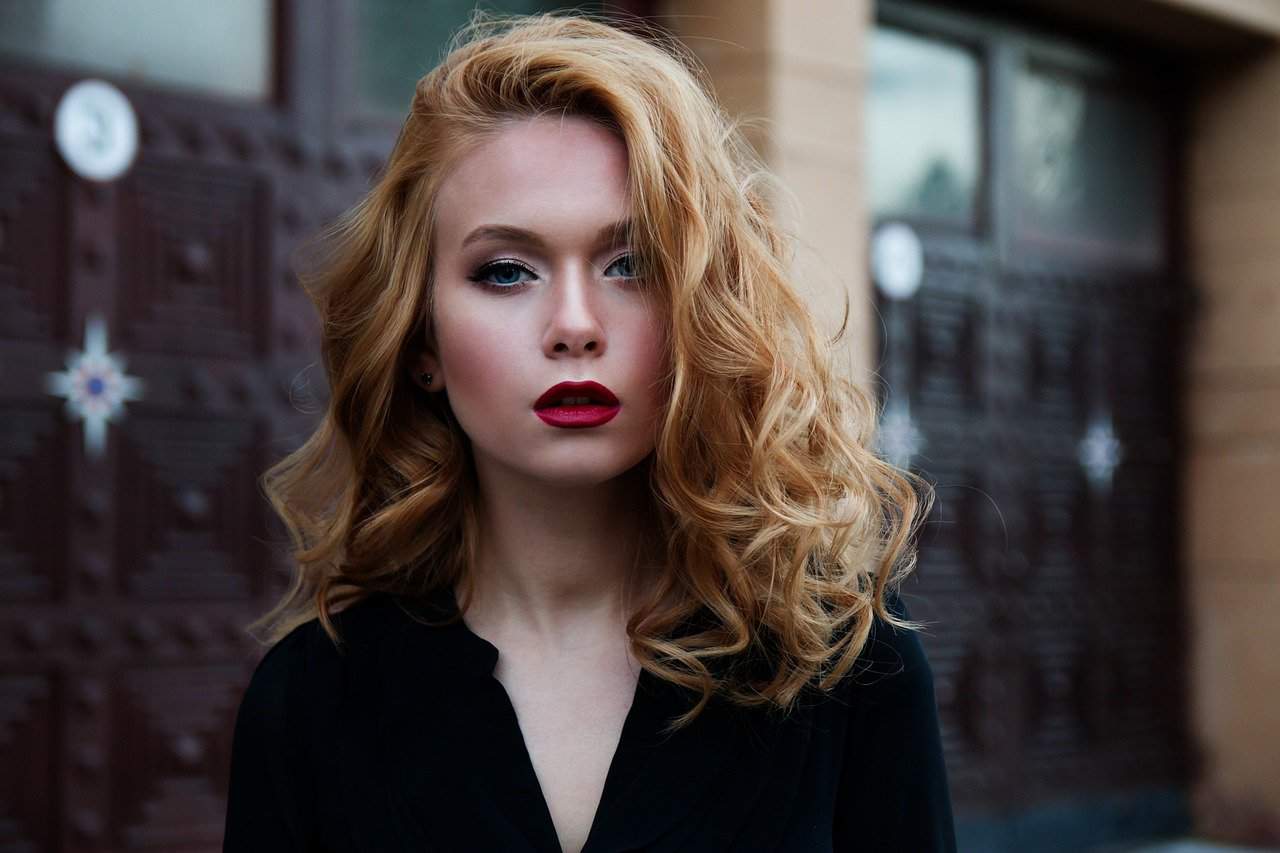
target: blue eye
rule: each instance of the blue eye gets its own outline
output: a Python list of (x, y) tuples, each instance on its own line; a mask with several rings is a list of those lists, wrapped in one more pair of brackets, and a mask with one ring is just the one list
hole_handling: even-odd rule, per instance
[(638, 272), (634, 268), (633, 254), (627, 254), (620, 257), (616, 260), (606, 269), (606, 273), (610, 269), (619, 264), (624, 264), (628, 272), (624, 273), (621, 277), (628, 278), (634, 278), (638, 276)]
[[(518, 262), (510, 260), (502, 260), (488, 263), (476, 270), (468, 279), (490, 290), (503, 291), (519, 290), (526, 286), (527, 282), (519, 280), (519, 274), (523, 272), (536, 277), (532, 270)], [(515, 279), (509, 279), (513, 274)]]

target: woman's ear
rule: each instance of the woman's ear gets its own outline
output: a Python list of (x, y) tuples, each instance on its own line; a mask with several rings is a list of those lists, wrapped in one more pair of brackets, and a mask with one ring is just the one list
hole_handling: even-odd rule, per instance
[(427, 390), (440, 390), (443, 386), (443, 375), (440, 368), (438, 359), (430, 352), (424, 351), (414, 359), (411, 366), (412, 374), (412, 381)]

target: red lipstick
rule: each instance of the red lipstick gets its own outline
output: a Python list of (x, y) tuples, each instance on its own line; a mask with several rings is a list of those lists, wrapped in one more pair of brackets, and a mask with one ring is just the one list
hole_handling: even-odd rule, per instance
[(613, 419), (620, 410), (620, 403), (614, 394), (606, 387), (593, 381), (559, 383), (546, 390), (534, 404), (534, 412), (547, 424), (562, 428), (584, 428), (602, 425)]

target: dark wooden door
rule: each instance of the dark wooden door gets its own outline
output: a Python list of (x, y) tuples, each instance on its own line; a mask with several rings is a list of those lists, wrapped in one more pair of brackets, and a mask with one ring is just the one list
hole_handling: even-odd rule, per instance
[(962, 838), (971, 850), (1081, 850), (1089, 844), (1175, 829), (1184, 820), (1187, 777), (1181, 572), (1177, 550), (1180, 368), (1189, 291), (1179, 265), (1176, 205), (1179, 80), (1172, 60), (1146, 48), (1108, 49), (986, 18), (913, 3), (881, 3), (871, 52), (869, 181), (875, 209), (876, 304), (882, 320), (879, 373), (884, 413), (882, 450), (934, 483), (938, 501), (922, 533), (918, 577), (907, 586), (914, 617), (936, 624), (924, 641), (935, 671), (947, 756)]
[[(382, 140), (355, 138), (332, 121), (325, 4), (263, 4), (270, 75), (266, 90), (251, 96), (192, 91), (97, 69), (6, 56), (0, 78), (0, 292), (3, 297), (3, 452), (0, 471), (2, 670), (0, 677), (0, 848), (16, 850), (214, 850), (220, 846), (231, 726), (241, 691), (259, 651), (242, 627), (278, 589), (286, 571), (256, 478), (270, 460), (295, 441), (309, 420), (299, 386), (314, 385), (314, 335), (309, 309), (289, 270), (288, 254), (295, 241), (354, 198), (380, 160)], [(109, 183), (86, 181), (67, 167), (53, 144), (54, 111), (64, 90), (86, 76), (110, 80), (128, 96), (138, 117), (141, 147), (131, 171)], [(94, 442), (44, 380), (67, 366), (68, 354), (94, 348), (95, 321), (116, 364), (143, 386)]]
[[(0, 690), (0, 850), (220, 850), (232, 723), (244, 687), (262, 651), (243, 630), (280, 592), (289, 574), (284, 538), (256, 484), (259, 473), (308, 434), (325, 397), (312, 310), (297, 283), (289, 258), (298, 243), (357, 200), (390, 151), (417, 77), (432, 65), (445, 38), (470, 12), (470, 2), (397, 3), (390, 0), (253, 0), (236, 4), (208, 4), (201, 22), (176, 19), (178, 4), (152, 3), (151, 14), (169, 20), (170, 37), (139, 46), (142, 67), (95, 65), (119, 45), (84, 50), (84, 21), (58, 15), (68, 4), (22, 3), (0, 14), (0, 235)], [(62, 161), (53, 139), (55, 109), (68, 86), (86, 77), (104, 78), (124, 92), (137, 114), (141, 144), (131, 171), (108, 183), (81, 178)], [(133, 391), (113, 417), (86, 428), (49, 384), (80, 382), (82, 402), (115, 388), (122, 372)], [(172, 67), (182, 28), (218, 42), (224, 58), (176, 83)], [(227, 63), (260, 60), (268, 71), (257, 91), (228, 72)], [(234, 10), (260, 15), (252, 29), (217, 32)], [(504, 11), (535, 11), (558, 3), (486, 4)], [(267, 55), (242, 57), (245, 39)], [(52, 43), (43, 59), (31, 52), (42, 39)], [(114, 357), (76, 361), (86, 349)], [(645, 3), (609, 4), (643, 14)], [(103, 374), (72, 376), (71, 364)]]

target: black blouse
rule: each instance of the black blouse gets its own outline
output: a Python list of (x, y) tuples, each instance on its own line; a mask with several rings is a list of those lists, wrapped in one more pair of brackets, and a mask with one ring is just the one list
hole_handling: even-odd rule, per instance
[[(461, 622), (445, 627), (428, 627), (407, 616), (408, 609), (433, 619), (457, 609), (452, 590), (446, 587), (425, 603), (377, 593), (334, 615), (345, 643), (341, 654), (314, 620), (300, 626), (270, 649), (255, 669), (238, 710), (233, 740), (223, 851), (374, 851), (560, 851), (556, 832), (505, 687), (493, 674), (499, 650)], [(877, 620), (862, 659), (833, 695), (809, 698), (787, 718), (739, 708), (716, 696), (690, 726), (664, 739), (659, 730), (667, 719), (692, 707), (693, 694), (642, 670), (583, 853), (622, 851), (955, 851), (955, 837), (931, 671), (918, 636)], [(908, 615), (895, 594), (887, 602), (894, 613)]]

